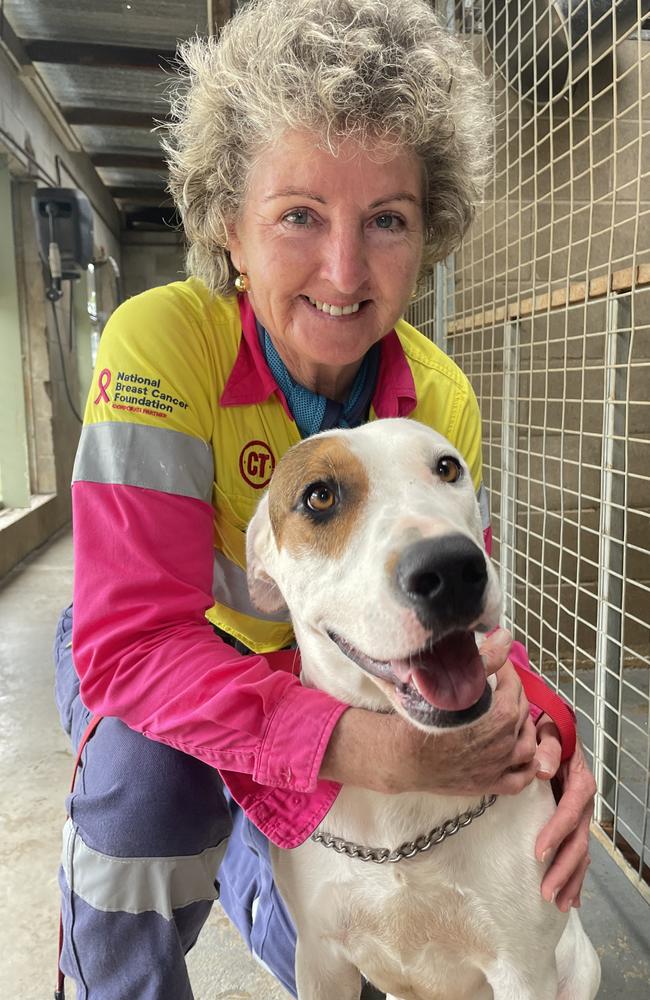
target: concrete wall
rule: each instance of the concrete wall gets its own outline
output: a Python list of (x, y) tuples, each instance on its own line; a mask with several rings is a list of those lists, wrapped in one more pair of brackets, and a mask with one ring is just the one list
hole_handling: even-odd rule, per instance
[(123, 234), (122, 247), (122, 256), (125, 292), (126, 296), (135, 295), (148, 288), (185, 278), (183, 235), (171, 229), (169, 232), (148, 232), (128, 231)]

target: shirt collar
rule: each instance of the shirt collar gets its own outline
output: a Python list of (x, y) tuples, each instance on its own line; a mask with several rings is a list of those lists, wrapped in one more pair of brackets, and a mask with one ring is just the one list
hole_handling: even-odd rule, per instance
[[(289, 417), (293, 420), (286, 398), (279, 387), (269, 368), (259, 341), (255, 317), (248, 296), (244, 295), (237, 296), (242, 329), (242, 336), (237, 356), (219, 401), (222, 407), (253, 404), (265, 401), (275, 392)], [(377, 382), (372, 402), (377, 417), (404, 417), (409, 415), (418, 403), (412, 373), (397, 333), (392, 329), (380, 342), (381, 349)]]

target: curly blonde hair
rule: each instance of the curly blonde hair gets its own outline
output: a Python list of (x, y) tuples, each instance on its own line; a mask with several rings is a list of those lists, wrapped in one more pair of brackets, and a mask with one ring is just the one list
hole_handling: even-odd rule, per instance
[(228, 21), (218, 38), (192, 39), (179, 48), (181, 76), (171, 96), (172, 121), (163, 143), (168, 156), (170, 190), (181, 214), (189, 247), (186, 267), (216, 293), (231, 294), (236, 273), (227, 248), (227, 227), (238, 217), (246, 191), (247, 178), (256, 159), (289, 128), (314, 131), (330, 149), (343, 138), (375, 143), (381, 139), (413, 149), (425, 167), (423, 278), (435, 263), (457, 248), (472, 219), (490, 161), (491, 119), (484, 80), (465, 47), (441, 25), (426, 0), (254, 0)]

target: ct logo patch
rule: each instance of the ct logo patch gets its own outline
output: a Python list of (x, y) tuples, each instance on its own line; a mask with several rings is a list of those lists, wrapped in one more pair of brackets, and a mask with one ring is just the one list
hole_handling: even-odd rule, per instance
[(242, 477), (253, 489), (262, 489), (268, 485), (275, 467), (275, 459), (268, 445), (264, 441), (254, 440), (247, 443), (241, 451), (239, 459), (239, 466)]

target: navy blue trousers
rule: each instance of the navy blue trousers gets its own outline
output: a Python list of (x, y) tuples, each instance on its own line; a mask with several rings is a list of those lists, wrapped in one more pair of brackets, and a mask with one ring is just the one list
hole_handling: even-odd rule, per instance
[[(62, 970), (76, 985), (79, 1000), (193, 1000), (184, 956), (194, 944), (217, 897), (257, 958), (294, 994), (295, 931), (273, 881), (266, 838), (250, 824), (235, 804), (229, 801), (218, 772), (205, 763), (134, 732), (117, 719), (104, 718), (84, 750), (73, 793), (68, 798), (60, 879), (64, 930)], [(71, 649), (72, 609), (68, 607), (59, 620), (55, 641), (56, 699), (62, 722), (76, 751), (91, 714), (81, 702)]]

